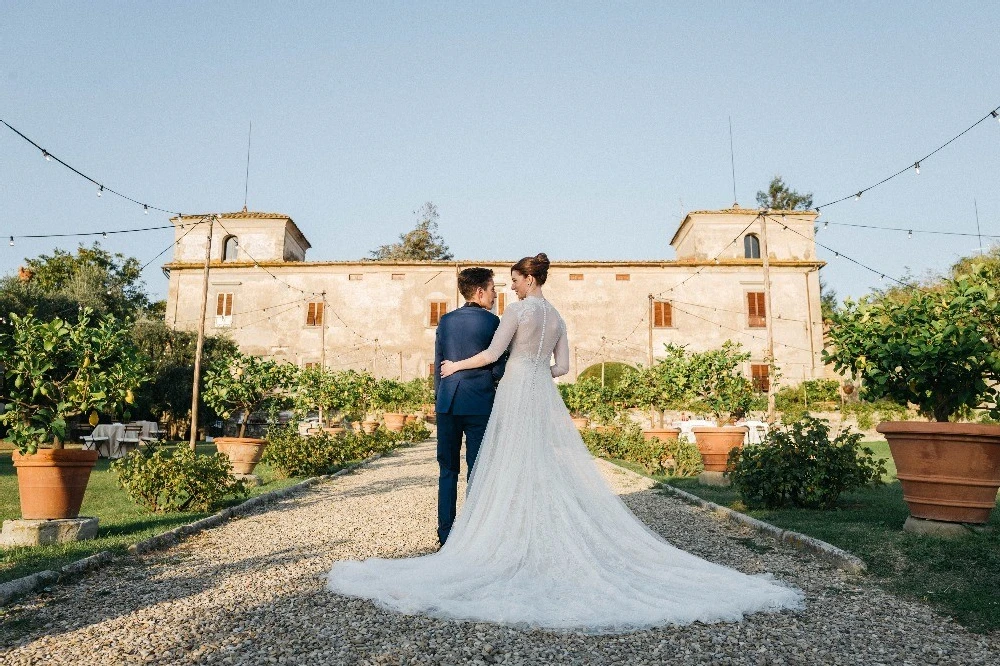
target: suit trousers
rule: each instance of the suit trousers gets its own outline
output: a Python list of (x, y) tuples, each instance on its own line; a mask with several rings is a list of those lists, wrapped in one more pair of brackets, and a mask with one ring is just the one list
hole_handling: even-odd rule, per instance
[(470, 477), (489, 419), (489, 415), (455, 415), (448, 413), (437, 413), (437, 458), (439, 465), (438, 518), (438, 538), (442, 545), (447, 540), (456, 516), (457, 506), (457, 484), (460, 471), (461, 448), (463, 434), (465, 435), (466, 449), (467, 473)]

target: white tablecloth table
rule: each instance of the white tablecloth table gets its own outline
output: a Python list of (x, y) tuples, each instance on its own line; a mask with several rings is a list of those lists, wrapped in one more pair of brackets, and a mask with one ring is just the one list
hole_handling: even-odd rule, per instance
[(120, 458), (128, 453), (127, 446), (124, 446), (121, 441), (125, 435), (125, 424), (119, 423), (101, 424), (95, 427), (93, 431), (93, 435), (96, 440), (102, 440), (106, 437), (106, 441), (96, 441), (95, 445), (100, 455), (112, 459)]

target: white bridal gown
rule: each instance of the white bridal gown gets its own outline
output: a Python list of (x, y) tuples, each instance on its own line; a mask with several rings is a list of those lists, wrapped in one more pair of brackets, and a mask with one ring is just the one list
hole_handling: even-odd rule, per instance
[(510, 355), (470, 483), (469, 494), (444, 547), (434, 554), (413, 558), (337, 562), (327, 577), (329, 590), (367, 599), (403, 613), (546, 628), (604, 632), (626, 631), (658, 625), (739, 620), (745, 613), (801, 608), (802, 594), (765, 576), (751, 576), (707, 561), (674, 547), (639, 521), (604, 481), (572, 421), (551, 378), (568, 372), (568, 345), (564, 321), (552, 305), (539, 296), (508, 305), (488, 352), (493, 360), (509, 347)]

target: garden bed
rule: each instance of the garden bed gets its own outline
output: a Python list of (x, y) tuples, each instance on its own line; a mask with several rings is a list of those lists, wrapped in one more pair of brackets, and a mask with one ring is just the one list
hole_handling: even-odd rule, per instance
[[(80, 516), (97, 516), (100, 521), (98, 537), (92, 540), (40, 547), (23, 547), (0, 550), (0, 584), (43, 570), (57, 570), (62, 566), (105, 550), (124, 554), (131, 545), (167, 530), (195, 521), (214, 512), (152, 513), (133, 503), (117, 484), (115, 473), (109, 470), (110, 460), (100, 458), (91, 475)], [(20, 518), (20, 508), (16, 474), (11, 461), (10, 447), (5, 442), (0, 454), (0, 520)], [(298, 483), (302, 478), (280, 478), (274, 469), (265, 464), (258, 464), (255, 473), (261, 478), (263, 485), (249, 488), (249, 496), (253, 497)], [(215, 445), (202, 443), (198, 447), (198, 453), (215, 453)], [(244, 499), (232, 498), (222, 504), (219, 509), (238, 504)]]
[[(886, 486), (843, 494), (834, 510), (787, 509), (769, 510), (747, 510), (733, 489), (701, 486), (693, 479), (658, 477), (654, 479), (785, 529), (797, 531), (827, 542), (858, 556), (867, 564), (869, 574), (889, 591), (926, 602), (974, 631), (985, 632), (1000, 630), (1000, 510), (994, 511), (990, 523), (993, 531), (952, 540), (916, 535), (901, 531), (908, 512), (886, 442), (866, 441), (867, 445), (886, 461)], [(642, 474), (636, 465), (625, 465)]]

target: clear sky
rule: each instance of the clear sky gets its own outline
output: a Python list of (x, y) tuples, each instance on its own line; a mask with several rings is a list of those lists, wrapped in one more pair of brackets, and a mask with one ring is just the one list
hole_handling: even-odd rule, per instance
[[(356, 3), (0, 2), (0, 117), (97, 180), (154, 205), (187, 213), (236, 211), (243, 205), (248, 122), (253, 121), (248, 207), (290, 214), (313, 245), (309, 259), (355, 259), (410, 228), (425, 200), (439, 205), (441, 233), (459, 259), (514, 259), (543, 250), (553, 259), (672, 259), (668, 243), (684, 211), (728, 207), (733, 200), (728, 118), (733, 120), (737, 201), (746, 208), (776, 173), (821, 204), (866, 187), (916, 160), (1000, 105), (1000, 4), (994, 2), (786, 3), (360, 2)], [(975, 199), (983, 234), (1000, 235), (1000, 123), (984, 123), (921, 165), (921, 175), (908, 173), (861, 197), (828, 208), (821, 221), (976, 233)], [(53, 163), (0, 125), (0, 273), (13, 272), (25, 257), (76, 246), (77, 240), (21, 240), (9, 248), (7, 235), (153, 226), (168, 220), (107, 195)], [(830, 225), (818, 240), (889, 275), (942, 269), (979, 246), (977, 238), (870, 231)], [(879, 278), (822, 249), (825, 280), (842, 294), (861, 295)], [(172, 233), (165, 230), (104, 238), (104, 247), (149, 260), (172, 243)], [(158, 268), (169, 253), (145, 272), (149, 291), (162, 296), (167, 285)]]

